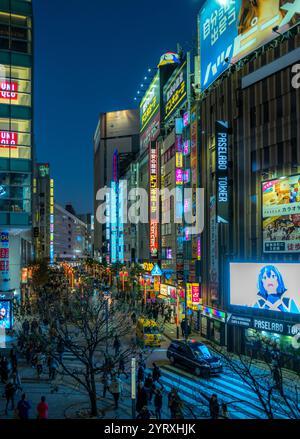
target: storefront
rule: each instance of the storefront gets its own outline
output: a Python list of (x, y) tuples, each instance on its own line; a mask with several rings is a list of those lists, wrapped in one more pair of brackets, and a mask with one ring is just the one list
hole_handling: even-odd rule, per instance
[[(167, 284), (160, 284), (160, 293), (158, 296), (159, 302), (163, 302), (165, 305), (170, 306), (172, 311), (171, 316), (171, 323), (175, 323), (175, 317), (177, 314), (177, 306), (178, 304), (178, 308), (179, 314), (181, 309), (180, 303), (182, 302), (182, 298), (179, 291), (178, 290), (175, 286)], [(178, 303), (177, 304), (177, 300), (178, 298)], [(178, 297), (177, 296), (178, 293)]]
[(200, 305), (200, 332), (201, 336), (221, 346), (225, 346), (226, 322), (226, 313), (220, 310)]
[(271, 357), (271, 353), (274, 348), (279, 348), (281, 355), (282, 366), (292, 370), (299, 371), (300, 367), (300, 324), (293, 322), (267, 319), (255, 316), (235, 315), (231, 314), (228, 319), (228, 351), (244, 354), (260, 360), (269, 362)]

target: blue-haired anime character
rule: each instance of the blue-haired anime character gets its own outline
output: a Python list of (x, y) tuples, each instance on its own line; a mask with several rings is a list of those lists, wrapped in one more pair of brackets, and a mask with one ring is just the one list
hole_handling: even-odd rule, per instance
[(293, 313), (299, 313), (299, 310), (294, 300), (290, 298), (285, 295), (287, 289), (285, 286), (284, 281), (280, 272), (275, 266), (271, 265), (265, 265), (261, 270), (258, 277), (258, 301), (254, 304), (254, 308), (258, 308), (262, 309)]

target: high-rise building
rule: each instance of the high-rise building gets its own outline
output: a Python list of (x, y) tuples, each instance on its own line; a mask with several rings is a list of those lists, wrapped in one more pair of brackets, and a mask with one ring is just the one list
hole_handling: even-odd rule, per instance
[(97, 220), (97, 210), (99, 206), (103, 201), (97, 200), (97, 192), (106, 186), (110, 187), (113, 179), (118, 179), (120, 175), (116, 175), (116, 169), (114, 169), (114, 156), (117, 150), (118, 158), (118, 174), (126, 167), (127, 160), (139, 150), (139, 115), (138, 110), (123, 110), (111, 112), (101, 114), (94, 137), (94, 213), (95, 217), (94, 246), (95, 257), (102, 257), (103, 254), (108, 254), (108, 248), (106, 224), (100, 224)]
[(35, 175), (33, 181), (33, 199), (34, 213), (33, 217), (35, 254), (36, 259), (46, 259), (51, 265), (54, 261), (54, 181), (50, 176), (50, 168), (49, 163), (38, 163), (35, 168)]
[(55, 204), (54, 212), (54, 257), (56, 261), (68, 260), (84, 258), (88, 257), (87, 243), (88, 239), (87, 224), (74, 215), (68, 210), (57, 204)]
[(33, 52), (32, 43), (33, 21), (31, 0), (20, 0), (16, 1), (0, 1), (0, 133), (1, 145), (0, 152), (0, 289), (1, 295), (9, 298), (14, 293), (19, 293), (21, 268), (33, 257), (32, 233), (32, 212), (31, 205), (33, 157), (33, 101), (32, 97), (33, 71)]

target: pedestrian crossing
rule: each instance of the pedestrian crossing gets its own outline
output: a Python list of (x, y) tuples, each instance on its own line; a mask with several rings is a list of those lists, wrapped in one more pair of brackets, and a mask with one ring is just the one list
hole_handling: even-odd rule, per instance
[[(207, 379), (196, 377), (184, 370), (171, 365), (165, 365), (161, 367), (162, 376), (160, 381), (168, 392), (174, 385), (178, 390), (180, 396), (185, 403), (196, 408), (202, 407), (207, 408), (209, 399), (214, 392), (218, 395), (219, 402), (228, 404), (228, 411), (230, 419), (263, 419), (267, 417), (261, 406), (258, 396), (241, 380), (237, 377), (227, 374), (222, 374), (218, 376)], [(288, 418), (284, 413), (275, 414), (275, 418)]]

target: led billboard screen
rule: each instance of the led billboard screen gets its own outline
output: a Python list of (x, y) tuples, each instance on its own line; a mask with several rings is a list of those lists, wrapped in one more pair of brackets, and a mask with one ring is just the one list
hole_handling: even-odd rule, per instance
[(294, 263), (230, 263), (230, 305), (264, 310), (298, 314), (300, 313), (300, 285), (299, 280), (300, 264)]
[(0, 328), (9, 329), (11, 329), (12, 325), (12, 306), (11, 301), (7, 300), (0, 300)]
[(300, 253), (300, 174), (294, 176), (284, 177), (268, 181), (262, 183), (262, 210), (263, 248), (265, 253)]
[(200, 73), (201, 89), (204, 90), (210, 86), (231, 64), (236, 62), (278, 36), (272, 29), (278, 25), (278, 32), (283, 33), (287, 31), (300, 21), (300, 9), (298, 0), (257, 0), (253, 1), (247, 0), (207, 0), (200, 12), (199, 19), (199, 38), (200, 56), (201, 62), (200, 67), (201, 71)]

